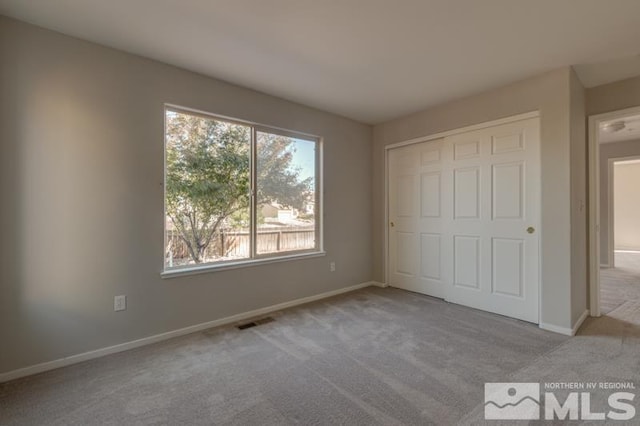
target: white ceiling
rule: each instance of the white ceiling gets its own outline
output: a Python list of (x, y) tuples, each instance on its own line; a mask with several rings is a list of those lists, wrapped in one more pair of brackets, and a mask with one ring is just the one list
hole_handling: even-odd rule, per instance
[[(600, 123), (599, 135), (598, 139), (600, 143), (608, 143), (625, 141), (630, 140), (640, 140), (640, 115), (632, 115), (622, 118), (618, 118), (606, 121)], [(616, 125), (619, 125), (619, 129), (616, 129)], [(623, 122), (623, 126), (619, 124)]]
[[(0, 0), (0, 13), (64, 33), (158, 60), (368, 123), (378, 123), (440, 103), (482, 91), (559, 67), (575, 64), (596, 64), (618, 58), (632, 57), (640, 53), (640, 1), (635, 0), (317, 0)], [(610, 69), (603, 80), (614, 78)]]

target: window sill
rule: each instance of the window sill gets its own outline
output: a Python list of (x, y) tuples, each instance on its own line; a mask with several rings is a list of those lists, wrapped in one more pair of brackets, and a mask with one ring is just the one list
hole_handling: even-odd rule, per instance
[(285, 262), (295, 260), (314, 258), (326, 256), (326, 252), (323, 251), (315, 252), (300, 253), (275, 257), (261, 258), (237, 261), (218, 264), (211, 264), (199, 266), (194, 266), (177, 269), (163, 271), (160, 275), (162, 279), (168, 279), (183, 276), (201, 274), (220, 271), (243, 268), (273, 263)]

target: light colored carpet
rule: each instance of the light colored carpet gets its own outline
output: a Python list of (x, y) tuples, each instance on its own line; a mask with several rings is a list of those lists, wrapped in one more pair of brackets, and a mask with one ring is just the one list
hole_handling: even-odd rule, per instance
[(601, 268), (601, 313), (606, 314), (612, 311), (624, 303), (629, 300), (640, 300), (640, 253), (616, 251), (615, 254), (615, 268)]
[[(588, 318), (576, 336), (568, 340), (511, 375), (508, 382), (566, 383), (603, 382), (609, 383), (620, 382), (632, 382), (636, 386), (634, 406), (637, 413), (632, 421), (590, 421), (554, 422), (548, 421), (543, 424), (595, 424), (640, 425), (640, 359), (640, 301), (628, 301), (607, 315), (599, 318)], [(489, 425), (509, 424), (484, 420), (484, 405), (480, 404), (458, 424)], [(609, 391), (592, 392), (591, 412), (608, 412), (606, 401)], [(559, 401), (565, 401), (570, 390), (553, 392)]]
[(378, 424), (452, 424), (482, 401), (484, 382), (505, 380), (512, 373), (565, 342), (565, 337), (543, 331), (530, 324), (446, 303), (437, 299), (393, 289), (368, 288), (353, 293), (281, 312), (274, 322), (241, 331), (231, 327), (218, 328), (30, 377), (0, 386), (0, 424), (88, 425), (169, 424), (228, 424), (249, 425), (294, 424), (316, 425), (325, 424), (371, 425)]
[(484, 382), (517, 381), (623, 379), (640, 381), (640, 303), (622, 306), (609, 316), (588, 320), (578, 337), (570, 338), (543, 331), (531, 324), (446, 303), (440, 300), (399, 290), (370, 288), (277, 313), (275, 322), (240, 331), (232, 327), (213, 329), (0, 385), (0, 425), (45, 424), (49, 425), (212, 424), (260, 425), (285, 424), (326, 425), (483, 424)]

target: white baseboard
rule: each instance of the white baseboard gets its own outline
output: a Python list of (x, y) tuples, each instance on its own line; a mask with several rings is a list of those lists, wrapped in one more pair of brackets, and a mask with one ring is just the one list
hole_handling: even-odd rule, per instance
[(572, 329), (572, 334), (570, 335), (574, 336), (577, 332), (585, 320), (589, 317), (590, 313), (590, 311), (586, 309), (578, 319)]
[(188, 334), (264, 315), (269, 313), (338, 295), (374, 285), (381, 287), (380, 283), (372, 281), (290, 301), (242, 313), (219, 319), (159, 334), (115, 345), (34, 365), (3, 373), (0, 373), (0, 383), (74, 364), (112, 354), (132, 349)]
[(388, 287), (388, 284), (386, 283), (374, 281), (373, 282), (372, 280), (371, 285), (379, 287), (384, 288)]
[(561, 334), (569, 336), (574, 336), (582, 324), (586, 319), (589, 315), (589, 310), (585, 310), (581, 316), (578, 319), (575, 324), (572, 328), (558, 326), (541, 322), (539, 324), (539, 328)]
[(565, 327), (558, 326), (541, 322), (539, 324), (539, 328), (544, 330), (553, 332), (569, 336), (572, 336), (572, 329)]

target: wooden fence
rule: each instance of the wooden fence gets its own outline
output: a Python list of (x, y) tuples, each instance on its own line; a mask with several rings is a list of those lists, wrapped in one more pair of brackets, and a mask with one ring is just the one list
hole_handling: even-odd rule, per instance
[[(284, 229), (258, 230), (256, 238), (257, 254), (309, 249), (315, 248), (315, 228), (285, 228)], [(235, 258), (245, 258), (250, 256), (250, 233), (246, 231), (223, 230), (215, 235), (207, 249), (205, 255), (206, 259)], [(167, 243), (171, 254), (167, 253), (177, 265), (190, 262), (190, 255), (186, 244), (182, 239), (178, 231), (174, 230), (167, 230)]]

